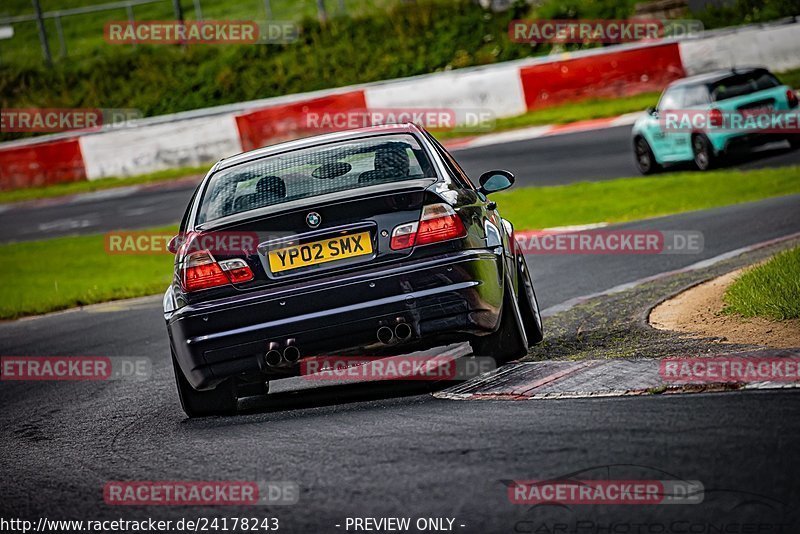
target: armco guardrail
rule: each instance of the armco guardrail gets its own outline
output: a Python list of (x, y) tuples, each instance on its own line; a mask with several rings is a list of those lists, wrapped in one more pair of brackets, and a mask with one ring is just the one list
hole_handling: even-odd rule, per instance
[(113, 176), (128, 176), (188, 165), (198, 165), (286, 138), (310, 133), (302, 128), (302, 117), (310, 110), (326, 110), (409, 108), (478, 109), (490, 112), (496, 117), (507, 117), (555, 104), (599, 96), (612, 96), (658, 90), (674, 79), (708, 70), (741, 65), (763, 65), (776, 71), (800, 66), (800, 23), (766, 26), (753, 26), (709, 32), (701, 38), (620, 45), (491, 65), (262, 100), (138, 120), (122, 128), (106, 127), (97, 132), (60, 134), (0, 144), (0, 189), (6, 189)]

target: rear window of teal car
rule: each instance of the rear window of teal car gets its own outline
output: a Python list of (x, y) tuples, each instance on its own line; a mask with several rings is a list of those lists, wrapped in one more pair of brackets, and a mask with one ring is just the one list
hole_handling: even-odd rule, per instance
[(710, 85), (709, 90), (711, 95), (712, 101), (720, 101), (738, 97), (780, 86), (780, 82), (770, 73), (766, 71), (761, 70), (746, 73), (736, 74), (714, 83)]

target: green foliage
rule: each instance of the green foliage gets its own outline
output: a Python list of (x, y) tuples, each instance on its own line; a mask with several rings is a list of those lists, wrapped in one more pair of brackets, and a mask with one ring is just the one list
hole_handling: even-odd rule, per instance
[(796, 15), (800, 12), (800, 5), (797, 0), (737, 0), (733, 5), (725, 5), (717, 6), (710, 4), (705, 10), (691, 13), (691, 17), (702, 21), (706, 29), (753, 23), (763, 22)]
[(766, 263), (755, 267), (747, 271), (728, 287), (724, 296), (725, 313), (736, 314), (746, 317), (763, 317), (779, 320), (795, 319), (800, 318), (800, 248), (795, 248), (777, 255)]
[(5, 107), (75, 107), (134, 108), (149, 116), (269, 97), (511, 60), (531, 55), (531, 45), (509, 42), (507, 31), (510, 20), (525, 16), (524, 8), (497, 14), (486, 12), (470, 1), (421, 0), (415, 3), (400, 3), (379, 14), (335, 18), (324, 27), (313, 18), (304, 18), (299, 42), (282, 45), (245, 45), (144, 46), (132, 47), (101, 44), (93, 54), (59, 60), (51, 70), (38, 63), (13, 63), (0, 66), (0, 106)]

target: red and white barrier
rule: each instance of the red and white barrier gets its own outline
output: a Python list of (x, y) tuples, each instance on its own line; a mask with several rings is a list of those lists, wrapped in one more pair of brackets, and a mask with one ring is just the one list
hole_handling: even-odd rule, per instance
[(49, 185), (67, 182), (81, 181), (86, 179), (86, 172), (79, 142), (77, 138), (69, 138), (60, 140), (40, 142), (28, 144), (10, 144), (0, 150), (0, 189), (5, 190)]
[(672, 81), (685, 76), (677, 42), (660, 45), (606, 52), (523, 67), (520, 71), (526, 106), (530, 110), (591, 98), (605, 98), (631, 95), (651, 91), (658, 91)]
[(420, 108), (488, 112), (498, 118), (518, 115), (528, 110), (590, 98), (619, 96), (659, 90), (673, 80), (699, 72), (736, 65), (764, 65), (775, 70), (800, 67), (800, 23), (759, 28), (749, 27), (715, 32), (708, 37), (677, 42), (636, 43), (521, 60), (483, 67), (472, 68), (269, 99), (140, 120), (135, 126), (77, 134), (71, 137), (51, 136), (0, 144), (0, 189), (8, 189), (111, 176), (131, 176), (182, 166), (201, 165), (238, 152), (321, 131), (306, 122), (308, 113)]

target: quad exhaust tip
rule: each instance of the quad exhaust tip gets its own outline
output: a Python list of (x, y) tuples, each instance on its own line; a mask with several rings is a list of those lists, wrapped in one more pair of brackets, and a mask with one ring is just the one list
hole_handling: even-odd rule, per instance
[(381, 326), (377, 332), (377, 339), (382, 343), (387, 344), (391, 343), (394, 339), (394, 333), (391, 328), (385, 326)]
[(272, 367), (280, 365), (282, 359), (282, 355), (278, 350), (272, 349), (265, 354), (264, 362), (269, 366)]
[(297, 363), (300, 359), (301, 354), (298, 348), (294, 344), (295, 340), (292, 339), (287, 340), (287, 345), (283, 352), (283, 357), (285, 361), (291, 364)]
[(399, 340), (405, 341), (411, 338), (413, 332), (409, 324), (404, 322), (398, 324), (395, 328), (394, 333)]

